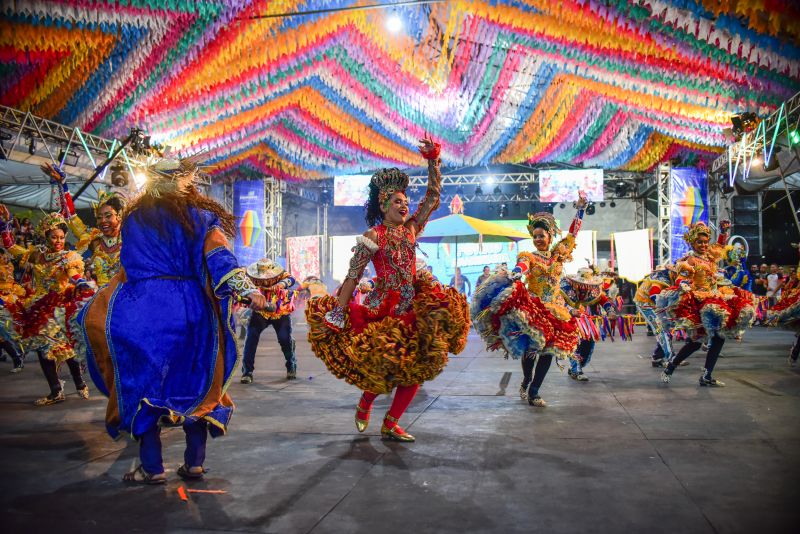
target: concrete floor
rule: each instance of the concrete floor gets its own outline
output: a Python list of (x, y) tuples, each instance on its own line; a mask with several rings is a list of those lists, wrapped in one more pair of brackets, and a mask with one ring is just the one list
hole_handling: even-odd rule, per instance
[[(577, 383), (553, 367), (541, 392), (551, 406), (542, 411), (518, 400), (519, 364), (485, 352), (477, 335), (436, 380), (425, 384), (401, 423), (419, 439), (414, 445), (384, 442), (379, 438), (380, 418), (388, 405), (386, 396), (377, 400), (373, 423), (365, 435), (356, 434), (352, 420), (358, 391), (329, 375), (309, 350), (303, 325), (296, 325), (300, 380), (287, 383), (273, 331), (264, 332), (253, 385), (233, 384), (230, 390), (238, 406), (228, 436), (210, 442), (205, 481), (183, 484), (174, 472), (182, 460), (182, 431), (166, 431), (164, 438), (168, 485), (156, 487), (127, 487), (119, 479), (134, 465), (138, 447), (128, 441), (113, 442), (103, 431), (105, 399), (96, 394), (87, 402), (77, 398), (68, 380), (68, 401), (55, 407), (35, 408), (31, 402), (47, 388), (35, 361), (19, 375), (6, 375), (8, 363), (0, 365), (0, 455), (3, 459), (0, 523), (2, 532), (184, 532), (221, 531), (294, 533), (391, 532), (681, 532), (796, 532), (800, 523), (800, 370), (785, 365), (792, 333), (756, 328), (740, 344), (728, 343), (715, 375), (729, 385), (723, 389), (699, 388), (696, 381), (703, 363), (699, 355), (677, 371), (669, 387), (660, 383), (647, 358), (655, 339), (640, 331), (633, 342), (599, 343), (585, 383)], [(190, 494), (189, 502), (182, 502), (176, 490), (181, 486), (222, 491), (226, 494)]]

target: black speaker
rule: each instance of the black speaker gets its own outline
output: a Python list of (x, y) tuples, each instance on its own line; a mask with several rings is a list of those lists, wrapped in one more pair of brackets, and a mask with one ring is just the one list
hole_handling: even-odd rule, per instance
[(732, 234), (741, 236), (748, 242), (751, 252), (760, 254), (761, 250), (761, 243), (759, 227), (759, 204), (757, 195), (738, 195), (733, 197), (732, 201), (733, 221)]

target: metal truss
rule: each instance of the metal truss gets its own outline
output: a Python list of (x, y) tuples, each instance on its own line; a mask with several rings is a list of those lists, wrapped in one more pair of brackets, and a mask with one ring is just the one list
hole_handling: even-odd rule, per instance
[(265, 196), (264, 226), (265, 238), (265, 253), (266, 257), (274, 260), (282, 255), (283, 235), (283, 224), (282, 201), (286, 183), (270, 176), (264, 178)]
[[(503, 185), (516, 184), (521, 185), (534, 183), (537, 176), (533, 173), (505, 173), (503, 174), (468, 174), (442, 175), (442, 186), (477, 185), (485, 186), (489, 185), (488, 177), (492, 176), (491, 185)], [(409, 187), (422, 187), (426, 186), (428, 179), (427, 173), (423, 175), (410, 176)]]
[[(711, 172), (715, 174), (729, 173), (734, 162), (742, 161), (744, 176), (749, 170), (749, 163), (757, 152), (769, 143), (774, 143), (776, 135), (776, 129), (780, 126), (781, 120), (789, 121), (794, 118), (796, 128), (798, 120), (797, 114), (800, 109), (800, 91), (789, 99), (760, 123), (756, 130), (744, 133), (740, 140), (729, 146), (725, 152), (711, 163)], [(731, 176), (731, 180), (735, 177)]]
[(635, 216), (635, 229), (639, 230), (647, 228), (647, 218), (646, 197), (637, 196), (634, 200)]
[(662, 163), (658, 165), (656, 174), (657, 188), (658, 212), (657, 240), (658, 242), (658, 262), (663, 265), (671, 261), (671, 163)]

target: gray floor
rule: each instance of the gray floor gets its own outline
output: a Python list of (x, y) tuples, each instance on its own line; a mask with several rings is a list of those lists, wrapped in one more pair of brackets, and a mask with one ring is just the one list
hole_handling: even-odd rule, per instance
[(402, 422), (419, 440), (412, 445), (380, 441), (380, 417), (389, 403), (384, 396), (376, 403), (374, 422), (365, 435), (356, 434), (352, 421), (357, 390), (331, 377), (309, 351), (303, 325), (295, 325), (301, 379), (290, 384), (283, 379), (282, 360), (272, 330), (262, 337), (254, 385), (230, 387), (238, 408), (228, 436), (210, 442), (206, 480), (183, 486), (227, 491), (223, 494), (190, 494), (188, 503), (179, 499), (175, 469), (182, 461), (182, 431), (168, 431), (164, 437), (169, 484), (161, 487), (125, 487), (119, 479), (135, 462), (136, 444), (112, 441), (103, 431), (105, 398), (77, 399), (70, 384), (67, 403), (36, 409), (31, 402), (44, 391), (44, 381), (34, 361), (19, 375), (0, 374), (0, 453), (3, 459), (0, 523), (4, 532), (190, 532), (207, 531), (286, 532), (651, 532), (798, 532), (800, 468), (800, 371), (786, 366), (786, 355), (793, 340), (791, 333), (755, 328), (741, 344), (728, 343), (716, 373), (729, 387), (714, 390), (696, 386), (702, 362), (700, 354), (677, 372), (670, 386), (661, 385), (647, 358), (654, 341), (640, 330), (633, 342), (599, 343), (587, 383), (577, 383), (553, 367), (541, 392), (551, 406), (541, 411), (519, 401), (519, 364), (485, 352), (478, 338), (473, 335), (464, 354), (457, 356), (436, 380), (424, 385)]

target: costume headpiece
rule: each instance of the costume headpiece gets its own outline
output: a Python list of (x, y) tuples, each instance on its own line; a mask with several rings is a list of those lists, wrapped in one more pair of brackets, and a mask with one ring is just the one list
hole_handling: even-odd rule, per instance
[(121, 201), (124, 207), (125, 202), (125, 198), (121, 195), (115, 192), (109, 193), (102, 189), (98, 194), (98, 201), (92, 203), (93, 208), (95, 216), (97, 217), (100, 209), (108, 203), (111, 199), (117, 198)]
[(249, 265), (247, 268), (247, 274), (255, 279), (262, 280), (268, 280), (280, 276), (285, 272), (284, 268), (275, 262), (267, 258), (263, 258)]
[(145, 193), (158, 197), (162, 194), (186, 190), (192, 185), (200, 172), (199, 164), (200, 154), (186, 158), (174, 159), (162, 158), (147, 166), (146, 171), (147, 180), (144, 189)]
[(395, 167), (390, 169), (383, 169), (377, 172), (372, 176), (371, 181), (379, 190), (379, 203), (384, 204), (395, 192), (405, 192), (409, 182), (409, 176)]
[(56, 212), (50, 212), (52, 213), (47, 213), (37, 226), (37, 232), (42, 238), (46, 237), (47, 232), (62, 226), (66, 226), (66, 221), (60, 213)]
[(690, 226), (689, 225), (687, 232), (685, 232), (683, 237), (687, 243), (692, 244), (702, 235), (711, 236), (711, 232), (709, 228), (704, 222), (698, 222)]
[(528, 222), (527, 229), (532, 238), (536, 225), (541, 225), (545, 227), (545, 231), (550, 235), (551, 239), (559, 232), (559, 229), (556, 220), (552, 214), (547, 212), (540, 212), (533, 214), (528, 214)]

